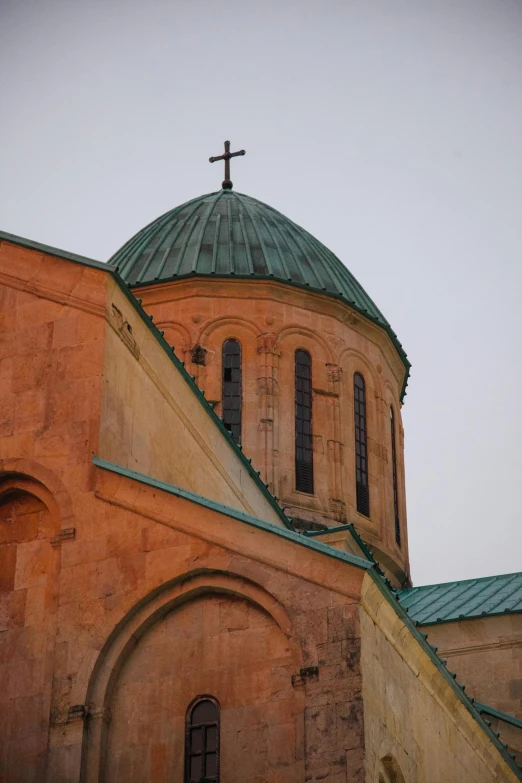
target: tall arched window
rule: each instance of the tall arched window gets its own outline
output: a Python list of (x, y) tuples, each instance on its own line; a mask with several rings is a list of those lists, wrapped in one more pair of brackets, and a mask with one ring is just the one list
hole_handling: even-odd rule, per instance
[(365, 382), (361, 374), (355, 372), (354, 379), (354, 406), (355, 440), (356, 466), (356, 493), (357, 511), (366, 516), (370, 517), (370, 506), (368, 472), (367, 427)]
[(313, 461), (312, 416), (312, 367), (310, 354), (304, 350), (300, 349), (295, 352), (295, 460), (296, 490), (312, 494), (314, 490)]
[(186, 721), (185, 779), (185, 783), (219, 783), (219, 704), (211, 697), (202, 697), (188, 709)]
[(222, 417), (224, 426), (230, 431), (233, 439), (237, 444), (241, 443), (241, 396), (242, 392), (241, 347), (240, 343), (234, 339), (229, 339), (224, 342), (222, 350)]
[(400, 547), (401, 545), (401, 533), (399, 513), (398, 494), (397, 462), (396, 451), (396, 441), (395, 428), (394, 411), (392, 405), (390, 408), (391, 445), (392, 463), (393, 488), (394, 508), (395, 532), (396, 543)]

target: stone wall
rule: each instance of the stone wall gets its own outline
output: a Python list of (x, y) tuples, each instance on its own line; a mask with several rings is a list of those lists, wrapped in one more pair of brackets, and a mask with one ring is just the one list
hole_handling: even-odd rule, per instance
[[(98, 780), (99, 768), (108, 764), (109, 779), (118, 779), (136, 766), (136, 780), (178, 779), (183, 757), (184, 717), (191, 700), (205, 693), (218, 699), (222, 709), (222, 761), (225, 780), (240, 783), (246, 780), (270, 783), (317, 778), (334, 783), (349, 781), (363, 783), (363, 731), (359, 658), (360, 643), (356, 596), (363, 572), (346, 563), (324, 564), (324, 555), (296, 545), (205, 509), (100, 471), (97, 495), (106, 508), (104, 531), (97, 538), (110, 542), (114, 555), (130, 561), (114, 594), (105, 597), (104, 563), (82, 564), (87, 547), (70, 542), (62, 602), (70, 606), (65, 616), (88, 615), (95, 635), (78, 625), (62, 628), (63, 639), (76, 649), (69, 675), (69, 703), (83, 702), (89, 714), (85, 780)], [(62, 769), (78, 752), (78, 736), (65, 713), (53, 752), (53, 770)], [(119, 629), (108, 647), (105, 640), (113, 628)], [(69, 585), (84, 583), (80, 594)], [(156, 777), (146, 778), (152, 763)]]
[(110, 704), (111, 716), (107, 748), (106, 781), (152, 781), (159, 783), (183, 780), (185, 748), (185, 717), (192, 700), (201, 695), (211, 695), (218, 701), (220, 708), (220, 772), (222, 781), (279, 781), (298, 783), (304, 779), (304, 688), (292, 687), (292, 677), (299, 669), (299, 654), (270, 615), (252, 603), (227, 594), (209, 594), (187, 602), (161, 620), (142, 638), (122, 669)]
[[(373, 547), (381, 563), (393, 574), (392, 578), (402, 582), (408, 570), (408, 554), (403, 451), (404, 440), (399, 399), (405, 370), (388, 336), (379, 327), (334, 299), (269, 281), (219, 280), (219, 288), (213, 280), (193, 279), (136, 289), (136, 294), (197, 380), (220, 412), (221, 394), (221, 357), (223, 342), (232, 337), (240, 342), (243, 354), (242, 437), (244, 449), (291, 516), (332, 526), (349, 521), (355, 523)], [(305, 349), (312, 357), (314, 467), (315, 483), (313, 495), (295, 491), (295, 446), (294, 357), (296, 349)], [(370, 498), (370, 518), (356, 511), (353, 381), (355, 371), (363, 375), (366, 385)], [(402, 535), (401, 547), (396, 544), (391, 452), (390, 406), (394, 406), (397, 454), (399, 515)]]
[(99, 456), (115, 463), (141, 472), (283, 526), (281, 519), (249, 474), (247, 469), (233, 448), (217, 427), (171, 359), (115, 282), (111, 280), (108, 287), (108, 325), (105, 341)]
[[(439, 783), (453, 781), (460, 783), (486, 783), (514, 781), (519, 779), (495, 749), (484, 732), (420, 645), (414, 639), (368, 575), (363, 586), (361, 606), (361, 664), (363, 691), (367, 783), (378, 783), (382, 780), (403, 780), (407, 783)], [(398, 777), (385, 777), (385, 769), (393, 762)]]
[(518, 613), (441, 623), (423, 627), (428, 636), (430, 643), (437, 646), (439, 655), (448, 661), (448, 668), (457, 674), (458, 681), (465, 684), (467, 692), (477, 700), (489, 706), (522, 720), (522, 614)]
[(21, 769), (25, 769), (25, 779), (42, 780), (44, 775), (50, 715), (51, 682), (49, 676), (49, 668), (52, 664), (53, 624), (49, 622), (56, 610), (54, 586), (51, 579), (56, 570), (56, 554), (49, 543), (54, 534), (53, 523), (49, 510), (39, 498), (21, 489), (18, 482), (11, 482), (11, 487), (0, 496), (0, 780), (17, 780)]

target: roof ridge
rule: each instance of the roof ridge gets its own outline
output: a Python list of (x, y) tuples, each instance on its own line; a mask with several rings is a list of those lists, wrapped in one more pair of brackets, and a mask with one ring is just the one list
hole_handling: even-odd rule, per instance
[(438, 583), (434, 583), (426, 585), (417, 585), (407, 588), (402, 588), (397, 592), (405, 594), (429, 588), (433, 588), (459, 584), (464, 584), (468, 582), (473, 582), (503, 578), (518, 576), (522, 576), (522, 571), (518, 572), (512, 572), (505, 574), (498, 574), (461, 580), (455, 580), (447, 582)]

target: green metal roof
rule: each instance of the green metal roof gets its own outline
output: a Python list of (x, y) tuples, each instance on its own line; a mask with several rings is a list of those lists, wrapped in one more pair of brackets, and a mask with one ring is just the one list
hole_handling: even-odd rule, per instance
[(522, 572), (441, 584), (409, 588), (398, 591), (399, 600), (402, 606), (407, 609), (410, 617), (422, 625), (517, 612), (522, 611)]
[(116, 252), (108, 262), (111, 267), (117, 268), (121, 277), (132, 287), (185, 278), (196, 275), (219, 278), (254, 279), (268, 279), (308, 289), (340, 299), (384, 329), (389, 335), (405, 366), (405, 386), (410, 364), (402, 347), (387, 320), (343, 263), (317, 239), (273, 208), (251, 197), (230, 190), (222, 190), (192, 200), (166, 213), (141, 230)]

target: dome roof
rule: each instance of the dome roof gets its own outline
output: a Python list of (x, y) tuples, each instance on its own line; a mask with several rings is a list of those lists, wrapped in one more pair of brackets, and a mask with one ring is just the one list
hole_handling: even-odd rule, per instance
[(309, 233), (269, 206), (248, 196), (229, 190), (222, 190), (189, 201), (161, 216), (140, 231), (112, 256), (108, 264), (116, 268), (123, 279), (132, 287), (185, 278), (197, 275), (216, 278), (269, 279), (312, 290), (340, 299), (384, 328), (389, 334), (407, 369), (410, 365), (402, 348), (388, 322), (355, 278), (337, 257)]

